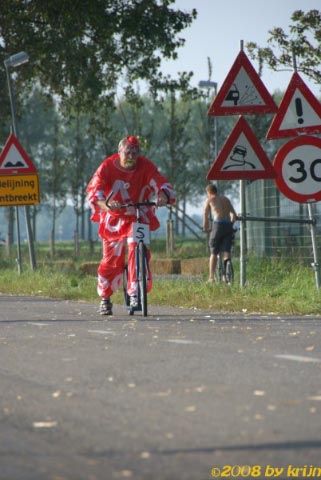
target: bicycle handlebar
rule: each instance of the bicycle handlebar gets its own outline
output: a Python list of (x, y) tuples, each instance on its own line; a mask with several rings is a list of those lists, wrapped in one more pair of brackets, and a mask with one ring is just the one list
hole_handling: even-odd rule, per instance
[[(146, 201), (142, 202), (130, 202), (122, 204), (120, 204), (119, 208), (124, 208), (131, 207), (138, 208), (142, 206), (157, 206), (157, 203), (155, 202)], [(111, 208), (110, 204), (108, 203), (113, 194), (113, 192), (111, 192), (111, 193), (107, 198), (105, 202), (106, 206), (109, 208)]]
[[(157, 203), (155, 202), (151, 202), (147, 201), (145, 202), (132, 202), (128, 203), (120, 204), (119, 208), (123, 208), (130, 207), (138, 208), (142, 206), (157, 206)], [(106, 204), (109, 208), (109, 206), (107, 203)]]

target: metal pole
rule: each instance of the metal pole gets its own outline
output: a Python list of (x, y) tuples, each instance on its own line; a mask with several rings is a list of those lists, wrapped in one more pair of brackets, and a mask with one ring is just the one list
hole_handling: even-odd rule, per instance
[[(36, 270), (36, 263), (32, 231), (31, 227), (29, 207), (25, 206), (24, 209), (25, 213), (26, 227), (28, 240), (30, 263), (32, 270)], [(13, 92), (9, 70), (9, 66), (4, 61), (7, 77), (9, 94), (12, 119), (12, 125), (14, 136), (18, 137), (16, 122), (15, 112), (15, 108)], [(21, 258), (20, 237), (19, 218), (18, 207), (16, 206), (17, 232), (18, 254), (18, 270), (20, 274), (22, 267)]]
[(174, 239), (173, 228), (172, 211), (172, 207), (169, 207), (169, 211), (168, 218), (166, 225), (167, 225), (166, 236), (166, 252), (169, 257), (173, 256), (174, 246)]
[(245, 235), (246, 219), (245, 221), (246, 215), (245, 189), (245, 180), (240, 180), (240, 196), (241, 214), (240, 237), (240, 286), (244, 288), (246, 281), (246, 240)]
[[(15, 206), (16, 227), (17, 239), (17, 260), (18, 274), (20, 275), (22, 271), (21, 245), (20, 242), (20, 233), (19, 214), (19, 210), (18, 206)], [(15, 131), (16, 131), (15, 122), (14, 117), (15, 119), (15, 111), (13, 97), (12, 92), (11, 81), (9, 71), (7, 66), (5, 63), (5, 68), (6, 72), (8, 87), (10, 102), (11, 111), (12, 119), (12, 129), (14, 134), (16, 134)]]
[[(214, 148), (214, 157), (216, 161), (218, 154), (218, 140), (217, 117), (215, 114), (214, 119), (214, 143), (215, 141)], [(220, 181), (218, 180), (216, 181), (218, 192), (219, 194), (223, 193), (220, 191)], [(216, 99), (217, 93), (217, 84), (215, 81), (214, 90), (214, 95)]]
[[(218, 136), (217, 121), (217, 117), (215, 114), (214, 121), (214, 139), (215, 143), (214, 148), (214, 154), (216, 160), (218, 153)], [(214, 91), (215, 99), (217, 95), (217, 83), (215, 83)]]
[[(313, 251), (313, 257), (314, 261), (311, 265), (314, 270), (315, 274), (315, 277), (316, 287), (319, 291), (320, 287), (320, 280), (319, 267), (317, 250), (316, 239), (315, 222), (311, 222), (310, 226), (311, 238), (312, 245)], [(312, 206), (311, 203), (308, 203), (308, 208), (309, 220), (313, 220)]]

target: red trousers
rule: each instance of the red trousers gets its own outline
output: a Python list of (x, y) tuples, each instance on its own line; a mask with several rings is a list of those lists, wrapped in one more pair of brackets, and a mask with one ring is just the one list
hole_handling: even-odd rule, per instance
[[(104, 298), (108, 298), (123, 285), (123, 274), (125, 263), (126, 243), (128, 246), (127, 258), (128, 270), (128, 277), (127, 290), (129, 295), (137, 295), (137, 280), (136, 269), (135, 252), (136, 242), (126, 238), (121, 240), (111, 241), (103, 239), (103, 257), (98, 268), (98, 280), (97, 289), (98, 295)], [(147, 275), (147, 291), (150, 291), (152, 287), (152, 278), (149, 263), (151, 255), (149, 249), (147, 249), (147, 258), (148, 262)]]

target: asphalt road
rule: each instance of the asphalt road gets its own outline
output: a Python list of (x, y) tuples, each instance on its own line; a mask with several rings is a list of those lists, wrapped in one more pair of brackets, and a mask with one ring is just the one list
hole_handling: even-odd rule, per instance
[(153, 307), (149, 318), (129, 317), (121, 306), (116, 306), (114, 318), (101, 318), (97, 313), (97, 305), (67, 301), (56, 301), (39, 298), (2, 296), (0, 300), (0, 480), (107, 480), (111, 479), (202, 480), (213, 478), (236, 478), (236, 474), (223, 477), (225, 465), (259, 466), (258, 470), (243, 470), (242, 478), (273, 478), (291, 478), (285, 469), (279, 477), (267, 476), (266, 466), (282, 468), (321, 465), (321, 318), (217, 314), (203, 311)]

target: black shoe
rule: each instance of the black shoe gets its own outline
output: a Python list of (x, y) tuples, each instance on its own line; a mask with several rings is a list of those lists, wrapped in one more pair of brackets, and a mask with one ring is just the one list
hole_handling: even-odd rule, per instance
[(132, 295), (131, 297), (130, 295), (130, 307), (135, 308), (137, 308), (139, 303), (138, 302), (138, 297), (136, 295)]
[(131, 315), (136, 311), (140, 311), (142, 310), (141, 305), (139, 301), (137, 296), (136, 295), (132, 295), (131, 297), (130, 295), (129, 308), (129, 312)]
[(99, 313), (102, 315), (113, 315), (112, 308), (112, 303), (111, 303), (109, 298), (107, 299), (102, 299), (100, 305)]

